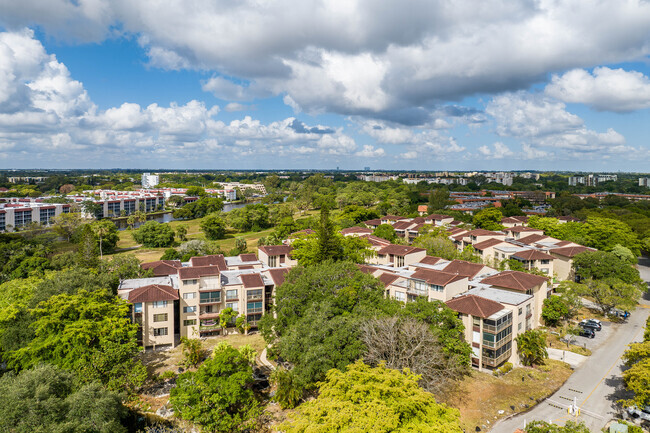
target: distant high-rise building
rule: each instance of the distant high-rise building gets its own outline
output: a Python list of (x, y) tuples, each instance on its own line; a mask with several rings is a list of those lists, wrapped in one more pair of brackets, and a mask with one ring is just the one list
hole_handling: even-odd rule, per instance
[(159, 176), (157, 175), (152, 175), (149, 173), (143, 173), (141, 183), (143, 188), (152, 188), (158, 185), (159, 181)]
[(365, 166), (367, 167), (364, 167), (364, 171), (370, 171), (370, 167), (369, 166)]
[(650, 178), (646, 177), (647, 178), (639, 178), (639, 186), (650, 187)]

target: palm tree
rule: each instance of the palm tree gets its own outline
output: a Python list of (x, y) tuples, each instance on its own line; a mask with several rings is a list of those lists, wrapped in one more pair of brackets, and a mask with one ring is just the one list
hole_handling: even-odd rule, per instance
[(94, 224), (93, 229), (94, 233), (98, 236), (99, 240), (100, 254), (100, 259), (103, 258), (102, 243), (103, 237), (105, 237), (110, 231), (108, 227), (104, 224)]
[(546, 336), (544, 332), (540, 330), (529, 330), (519, 335), (516, 338), (518, 352), (522, 362), (525, 365), (541, 364), (545, 358), (548, 358), (548, 354), (546, 350)]

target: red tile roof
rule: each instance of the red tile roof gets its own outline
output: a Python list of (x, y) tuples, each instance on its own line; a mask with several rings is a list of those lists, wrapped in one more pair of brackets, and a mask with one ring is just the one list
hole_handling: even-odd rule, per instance
[(405, 221), (398, 221), (400, 222), (396, 222), (392, 227), (396, 230), (404, 230), (408, 228), (413, 225), (411, 222)]
[(539, 229), (532, 228), (530, 227), (517, 226), (515, 227), (507, 228), (506, 231), (522, 233), (525, 232), (539, 232), (544, 233), (543, 230)]
[(279, 286), (284, 283), (286, 275), (289, 271), (289, 269), (282, 268), (280, 269), (273, 269), (269, 270), (269, 273), (276, 287)]
[(142, 303), (158, 301), (171, 301), (179, 299), (178, 291), (171, 286), (154, 284), (152, 285), (145, 286), (131, 290), (128, 294), (128, 301), (131, 303)]
[(450, 300), (446, 302), (446, 305), (453, 310), (458, 312), (476, 317), (487, 318), (505, 308), (503, 305), (497, 302), (474, 295), (465, 295)]
[(502, 236), (505, 234), (483, 229), (474, 229), (465, 234), (465, 236)]
[(371, 246), (386, 246), (391, 245), (390, 241), (387, 240), (373, 235), (364, 235), (358, 237), (362, 238), (367, 239)]
[(372, 219), (370, 220), (364, 221), (364, 225), (365, 224), (369, 226), (377, 226), (381, 225), (381, 220), (379, 219)]
[(518, 242), (523, 243), (527, 245), (531, 245), (532, 244), (540, 241), (547, 238), (549, 236), (537, 234), (532, 234), (517, 240)]
[(549, 253), (571, 258), (578, 254), (582, 253), (586, 251), (595, 251), (594, 249), (583, 246), (573, 246), (571, 247), (554, 248), (549, 250)]
[(190, 263), (192, 267), (205, 266), (218, 266), (220, 270), (228, 270), (227, 265), (224, 257), (221, 253), (217, 255), (198, 256), (190, 258)]
[(258, 251), (259, 250), (270, 256), (290, 255), (293, 248), (287, 245), (276, 245), (274, 246), (262, 246), (258, 247)]
[(387, 286), (391, 284), (399, 278), (400, 278), (398, 275), (386, 272), (384, 272), (377, 278), (385, 285), (383, 286)]
[(385, 255), (389, 254), (397, 256), (403, 256), (414, 253), (426, 251), (425, 249), (407, 246), (401, 245), (396, 245), (393, 244), (386, 246), (378, 251), (378, 254)]
[(425, 219), (430, 221), (431, 220), (440, 221), (444, 219), (448, 219), (452, 218), (451, 216), (440, 214), (432, 214), (425, 217)]
[(423, 280), (430, 284), (438, 285), (443, 287), (452, 282), (461, 280), (467, 277), (458, 274), (435, 270), (419, 268), (412, 274), (410, 278), (416, 279)]
[(252, 274), (244, 274), (240, 275), (240, 278), (244, 287), (245, 288), (264, 287), (264, 283), (260, 275), (261, 274), (254, 273)]
[(141, 268), (147, 270), (152, 269), (154, 276), (166, 276), (173, 275), (177, 274), (178, 270), (182, 266), (180, 260), (161, 260), (159, 261), (149, 262), (141, 264)]
[(525, 292), (534, 288), (542, 284), (548, 280), (547, 278), (523, 272), (515, 271), (506, 271), (495, 275), (484, 278), (481, 282), (486, 284)]
[(469, 278), (473, 278), (486, 266), (478, 263), (473, 263), (465, 261), (459, 260), (453, 260), (442, 270), (446, 272), (458, 274)]
[(418, 205), (418, 212), (427, 212), (428, 208), (428, 205)]
[(220, 275), (221, 269), (217, 266), (193, 266), (191, 267), (185, 267), (178, 270), (179, 279), (182, 280), (198, 279), (204, 276), (211, 276)]
[(344, 235), (350, 234), (361, 233), (368, 234), (372, 234), (373, 230), (368, 228), (362, 227), (358, 227), (354, 226), (356, 227), (352, 227), (346, 228), (341, 230), (340, 233)]

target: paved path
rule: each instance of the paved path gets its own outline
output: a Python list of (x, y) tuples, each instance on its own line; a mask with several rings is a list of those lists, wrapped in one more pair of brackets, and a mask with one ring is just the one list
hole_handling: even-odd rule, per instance
[(260, 362), (265, 366), (269, 368), (270, 368), (271, 371), (275, 370), (275, 366), (270, 362), (268, 361), (267, 356), (267, 348), (265, 347), (261, 353), (260, 356)]
[(581, 366), (589, 357), (581, 355), (568, 351), (554, 348), (546, 348), (550, 359), (562, 361), (568, 363), (571, 367), (575, 369)]
[[(633, 312), (627, 323), (611, 325), (601, 331), (594, 340), (602, 339), (592, 349), (592, 355), (574, 373), (560, 389), (545, 401), (534, 407), (531, 411), (498, 423), (492, 428), (491, 433), (512, 433), (518, 428), (523, 428), (525, 421), (539, 420), (550, 421), (560, 425), (573, 418), (567, 414), (567, 407), (575, 397), (582, 414), (577, 418), (584, 422), (592, 432), (600, 431), (610, 419), (617, 415), (616, 401), (625, 396), (621, 376), (621, 357), (629, 343), (642, 340), (645, 322), (650, 313), (650, 294), (647, 292), (641, 302), (641, 306)], [(644, 280), (650, 283), (650, 258), (645, 257), (640, 262), (639, 269)]]

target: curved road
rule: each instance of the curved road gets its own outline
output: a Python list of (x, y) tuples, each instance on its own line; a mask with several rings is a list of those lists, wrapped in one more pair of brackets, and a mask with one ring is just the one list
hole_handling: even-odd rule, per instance
[[(597, 334), (596, 340), (600, 337), (608, 338), (606, 342), (593, 350), (592, 354), (582, 366), (578, 368), (561, 388), (554, 394), (528, 412), (500, 422), (493, 427), (491, 433), (512, 433), (518, 428), (523, 428), (525, 421), (539, 420), (550, 421), (560, 426), (573, 417), (567, 414), (567, 408), (575, 398), (582, 411), (577, 421), (583, 421), (593, 433), (601, 430), (607, 422), (616, 416), (617, 410), (616, 401), (627, 396), (621, 378), (622, 365), (621, 356), (631, 342), (642, 341), (644, 325), (650, 313), (650, 291), (645, 293), (640, 305), (631, 315), (627, 323), (612, 325)], [(643, 279), (650, 285), (650, 257), (644, 257), (639, 260), (639, 270)]]

